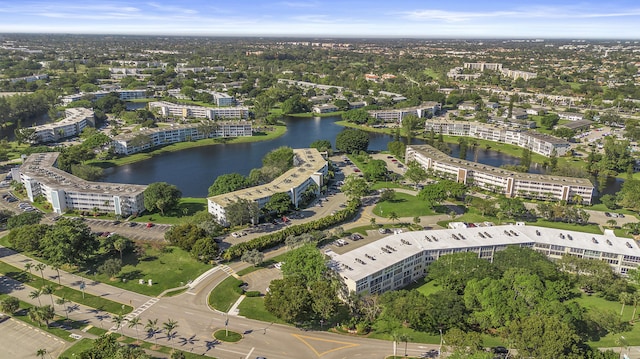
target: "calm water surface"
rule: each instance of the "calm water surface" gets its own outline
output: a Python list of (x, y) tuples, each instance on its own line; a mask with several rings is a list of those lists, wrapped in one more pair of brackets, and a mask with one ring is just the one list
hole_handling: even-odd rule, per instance
[[(330, 140), (335, 146), (335, 137), (344, 127), (334, 124), (340, 117), (326, 117), (324, 118), (284, 118), (288, 131), (282, 136), (271, 141), (237, 144), (220, 144), (158, 155), (150, 159), (132, 164), (107, 169), (102, 180), (108, 182), (147, 184), (155, 182), (166, 182), (176, 185), (187, 197), (203, 197), (207, 195), (208, 188), (219, 175), (236, 172), (246, 176), (252, 169), (261, 167), (261, 159), (268, 152), (281, 146), (296, 148), (308, 147), (313, 141), (320, 139)], [(488, 165), (497, 166), (504, 164), (518, 164), (520, 159), (491, 150), (479, 149), (477, 161)], [(393, 136), (371, 132), (369, 150), (386, 150), (388, 142), (393, 140)], [(451, 144), (452, 156), (458, 157), (459, 149), (457, 144)], [(467, 159), (474, 160), (474, 154), (470, 150), (467, 154)], [(413, 139), (412, 144), (420, 144), (425, 142)], [(541, 173), (538, 169), (532, 168), (532, 172)]]

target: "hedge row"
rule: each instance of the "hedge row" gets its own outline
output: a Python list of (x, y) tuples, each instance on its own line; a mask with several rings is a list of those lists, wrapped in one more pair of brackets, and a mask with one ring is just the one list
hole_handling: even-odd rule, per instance
[(313, 221), (297, 225), (292, 225), (280, 231), (271, 233), (264, 236), (258, 237), (246, 242), (233, 245), (224, 252), (223, 257), (226, 261), (239, 258), (246, 252), (250, 250), (257, 250), (261, 251), (284, 243), (286, 238), (290, 236), (296, 236), (318, 230), (323, 230), (352, 219), (358, 212), (360, 205), (360, 200), (352, 200), (348, 202), (347, 207), (329, 216)]

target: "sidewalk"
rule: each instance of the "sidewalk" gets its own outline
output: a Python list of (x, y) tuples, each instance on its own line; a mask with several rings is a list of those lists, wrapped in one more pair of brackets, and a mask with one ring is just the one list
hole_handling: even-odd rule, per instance
[[(147, 302), (151, 297), (122, 289), (73, 274), (60, 270), (60, 281), (62, 285), (79, 290), (82, 283), (85, 282), (85, 292), (94, 295), (137, 308)], [(17, 268), (23, 270), (25, 263), (30, 262), (35, 265), (39, 262), (0, 245), (0, 260)], [(45, 278), (54, 282), (58, 283), (58, 272), (47, 266), (43, 271)], [(40, 275), (39, 271), (36, 272), (32, 269), (33, 274)], [(0, 233), (0, 237), (7, 233)]]

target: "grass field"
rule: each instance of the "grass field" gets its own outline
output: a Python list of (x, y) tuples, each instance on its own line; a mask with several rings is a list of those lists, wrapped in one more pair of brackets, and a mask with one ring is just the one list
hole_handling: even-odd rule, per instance
[(588, 224), (584, 225), (559, 222), (553, 222), (542, 219), (539, 219), (535, 222), (526, 222), (529, 224), (542, 227), (568, 230), (596, 234), (603, 234), (603, 233), (599, 226), (595, 224)]
[(394, 200), (389, 201), (379, 202), (373, 210), (373, 213), (379, 216), (388, 218), (391, 212), (395, 212), (398, 217), (405, 217), (426, 216), (436, 214), (428, 207), (425, 202), (415, 196), (404, 193), (396, 192)]
[[(603, 348), (610, 347), (617, 347), (616, 340), (623, 336), (629, 345), (634, 346), (640, 345), (640, 325), (635, 321), (631, 326), (631, 330), (622, 333), (614, 334), (610, 334), (597, 341), (588, 342), (589, 345)], [(590, 296), (583, 294), (584, 295), (574, 300), (582, 306), (589, 309), (596, 308), (603, 310), (612, 311), (619, 315), (622, 308), (622, 304), (618, 302), (614, 302), (608, 301), (595, 295)], [(621, 319), (626, 322), (630, 321), (633, 310), (633, 305), (626, 305)]]
[(196, 213), (207, 209), (207, 198), (201, 198), (185, 197), (181, 199), (177, 209), (173, 211), (167, 212), (163, 215), (156, 213), (144, 214), (134, 219), (134, 221), (143, 223), (150, 222), (165, 224), (178, 224), (186, 222), (190, 217)]
[(273, 323), (288, 324), (281, 320), (274, 315), (267, 311), (264, 306), (264, 297), (246, 297), (240, 304), (238, 308), (241, 316), (251, 319), (259, 320), (268, 323)]
[(213, 291), (210, 293), (208, 302), (211, 307), (218, 310), (225, 312), (229, 310), (233, 304), (237, 301), (241, 294), (237, 289), (243, 282), (233, 277), (228, 277), (215, 287)]
[[(123, 261), (124, 265), (119, 275), (117, 281), (112, 281), (106, 276), (98, 273), (94, 278), (100, 281), (117, 287), (147, 295), (155, 296), (168, 289), (179, 287), (196, 278), (201, 274), (211, 268), (211, 266), (197, 261), (191, 257), (189, 253), (176, 247), (166, 247), (162, 249), (147, 246), (146, 251), (146, 256), (139, 260), (132, 254), (125, 256)], [(153, 280), (153, 286), (146, 285), (149, 279)], [(143, 279), (145, 284), (139, 284), (138, 279)]]

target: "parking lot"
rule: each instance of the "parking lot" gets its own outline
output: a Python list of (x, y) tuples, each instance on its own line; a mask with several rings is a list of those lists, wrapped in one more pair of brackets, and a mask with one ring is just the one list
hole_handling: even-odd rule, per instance
[(59, 339), (34, 327), (29, 326), (15, 319), (9, 319), (0, 323), (0, 348), (2, 348), (1, 357), (19, 359), (36, 357), (36, 349), (46, 349), (47, 357), (52, 358), (57, 358), (65, 349), (70, 344)]

